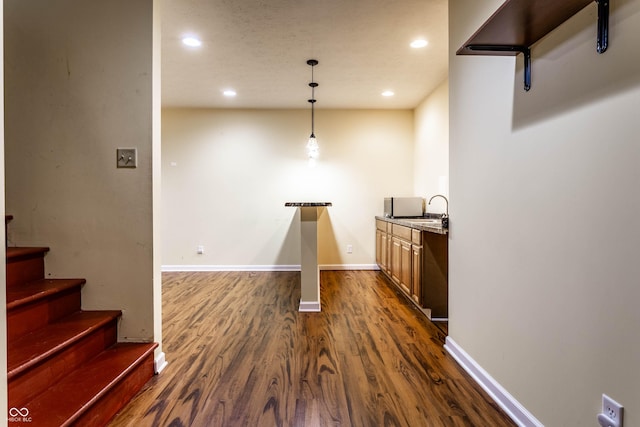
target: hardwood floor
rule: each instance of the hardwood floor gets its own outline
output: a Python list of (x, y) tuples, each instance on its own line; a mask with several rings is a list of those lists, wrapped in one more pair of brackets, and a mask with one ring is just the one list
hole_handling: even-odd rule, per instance
[(381, 426), (515, 426), (442, 348), (442, 333), (411, 305), (398, 296), (380, 271), (322, 271), (321, 276), (322, 313), (299, 313), (299, 272), (266, 272), (164, 273), (163, 278), (163, 305), (164, 349), (170, 365), (150, 382), (112, 422), (110, 426)]

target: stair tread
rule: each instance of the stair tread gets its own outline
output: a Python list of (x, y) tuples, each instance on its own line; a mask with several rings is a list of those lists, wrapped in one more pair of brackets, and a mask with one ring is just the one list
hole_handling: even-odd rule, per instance
[(157, 343), (118, 343), (104, 351), (66, 377), (61, 381), (38, 396), (24, 406), (29, 410), (29, 415), (36, 426), (53, 426), (70, 425), (79, 416), (94, 403), (109, 392), (112, 387), (140, 364), (157, 347)]
[(48, 247), (6, 247), (6, 258), (7, 262), (17, 261), (18, 260), (27, 258), (31, 258), (43, 255), (51, 249)]
[(43, 279), (34, 281), (20, 286), (12, 287), (7, 289), (7, 309), (8, 311), (40, 299), (46, 298), (57, 293), (65, 291), (69, 289), (83, 285), (87, 280), (77, 278), (75, 279)]
[(8, 380), (13, 377), (46, 359), (52, 355), (84, 337), (122, 315), (120, 310), (112, 310), (110, 311), (79, 311), (37, 330), (27, 334), (9, 343), (7, 352), (8, 364)]

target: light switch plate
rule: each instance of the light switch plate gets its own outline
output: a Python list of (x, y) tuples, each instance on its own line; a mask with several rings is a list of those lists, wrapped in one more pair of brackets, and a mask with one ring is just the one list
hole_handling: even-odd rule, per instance
[(117, 148), (117, 168), (137, 168), (137, 148)]

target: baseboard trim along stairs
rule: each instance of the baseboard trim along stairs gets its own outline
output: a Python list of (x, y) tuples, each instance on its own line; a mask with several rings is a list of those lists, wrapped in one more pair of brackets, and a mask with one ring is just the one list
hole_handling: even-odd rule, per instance
[(7, 368), (9, 425), (47, 427), (71, 426), (104, 426), (144, 385), (154, 374), (155, 369), (166, 366), (163, 353), (158, 361), (153, 359), (157, 343), (117, 343), (117, 328), (122, 315), (121, 310), (86, 311), (81, 309), (81, 288), (86, 285), (86, 279), (45, 279), (45, 256), (50, 249), (46, 247), (6, 247)]
[(168, 366), (168, 362), (166, 361), (166, 357), (164, 352), (159, 352), (161, 353), (157, 354), (154, 360), (154, 370), (155, 374), (159, 374), (160, 373)]
[(544, 427), (544, 425), (539, 421), (528, 411), (505, 389), (469, 355), (450, 337), (447, 337), (444, 347), (446, 350), (465, 370), (490, 396), (509, 416), (509, 417), (521, 427)]

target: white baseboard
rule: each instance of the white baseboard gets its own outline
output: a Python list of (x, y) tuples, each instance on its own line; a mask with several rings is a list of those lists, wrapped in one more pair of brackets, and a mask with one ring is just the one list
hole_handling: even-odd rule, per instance
[(155, 357), (154, 362), (154, 368), (155, 374), (159, 374), (168, 364), (168, 363), (165, 358), (165, 352), (161, 352)]
[(318, 265), (320, 270), (346, 271), (361, 270), (379, 270), (379, 266), (376, 264), (327, 264), (323, 265)]
[(265, 271), (269, 272), (284, 271), (301, 271), (301, 265), (163, 265), (161, 268), (163, 272), (204, 272), (227, 271), (243, 271), (248, 272)]
[(489, 395), (507, 414), (519, 427), (544, 427), (544, 425), (539, 421), (529, 412), (505, 389), (487, 372), (458, 345), (452, 338), (447, 337), (444, 347), (447, 351)]
[(300, 301), (299, 310), (299, 312), (319, 312), (321, 311), (321, 307), (320, 302), (312, 301)]
[[(301, 265), (163, 265), (161, 268), (163, 272), (204, 272), (227, 271), (251, 272), (262, 271), (269, 272), (292, 271), (301, 271)], [(328, 264), (324, 265), (319, 265), (319, 270), (342, 270), (346, 271), (355, 270), (379, 270), (378, 264)]]

